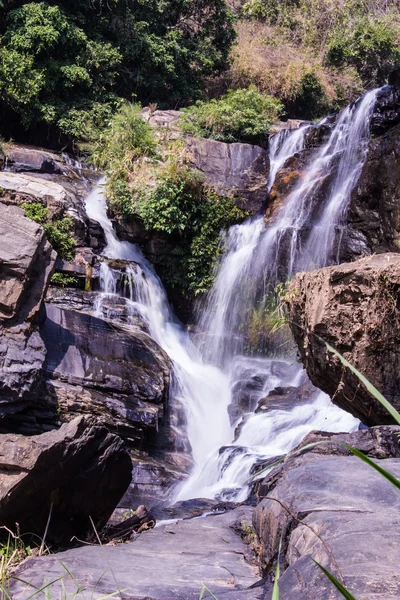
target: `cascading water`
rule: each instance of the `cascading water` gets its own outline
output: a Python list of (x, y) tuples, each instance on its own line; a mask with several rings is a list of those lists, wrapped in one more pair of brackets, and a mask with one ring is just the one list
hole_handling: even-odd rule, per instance
[[(99, 184), (86, 198), (86, 211), (88, 216), (101, 224), (105, 233), (107, 244), (103, 254), (109, 258), (118, 258), (133, 262), (128, 269), (129, 278), (135, 282), (130, 288), (130, 296), (128, 306), (133, 314), (139, 314), (146, 324), (151, 336), (169, 356), (174, 364), (173, 401), (182, 403), (187, 413), (187, 432), (190, 442), (193, 460), (195, 464), (201, 460), (204, 453), (208, 454), (221, 446), (230, 438), (231, 430), (227, 409), (230, 402), (229, 379), (223, 372), (213, 365), (204, 363), (197, 349), (184, 329), (174, 318), (169, 306), (165, 291), (153, 269), (137, 246), (128, 242), (119, 241), (108, 217), (105, 197), (103, 192), (104, 180), (100, 180)], [(116, 283), (108, 264), (102, 263), (100, 273), (102, 294), (94, 309), (101, 315), (101, 303), (107, 300), (110, 295), (116, 294)], [(210, 422), (209, 415), (214, 414), (214, 419)]]
[[(105, 199), (100, 185), (86, 199), (87, 214), (102, 225), (108, 241), (104, 256), (132, 261), (126, 270), (134, 281), (127, 301), (133, 313), (140, 314), (153, 338), (167, 352), (174, 364), (174, 382), (170, 403), (182, 403), (186, 411), (188, 436), (191, 446), (194, 468), (190, 476), (176, 491), (175, 498), (210, 497), (245, 499), (247, 492), (245, 483), (254, 464), (289, 451), (310, 431), (317, 428), (332, 431), (350, 431), (358, 427), (358, 421), (332, 404), (326, 395), (316, 390), (304, 401), (295, 403), (284, 410), (278, 408), (253, 413), (257, 403), (277, 386), (298, 387), (306, 376), (299, 366), (288, 361), (243, 357), (242, 324), (258, 297), (260, 288), (266, 290), (304, 265), (325, 264), (332, 249), (333, 237), (325, 235), (337, 226), (346, 208), (351, 191), (358, 178), (365, 156), (370, 117), (376, 93), (372, 91), (340, 114), (327, 143), (312, 158), (302, 180), (291, 193), (271, 224), (266, 225), (261, 215), (231, 228), (226, 235), (226, 249), (205, 309), (199, 321), (199, 329), (202, 333), (200, 350), (193, 344), (187, 332), (173, 317), (161, 282), (136, 245), (119, 241), (107, 216)], [(273, 185), (276, 175), (290, 156), (302, 150), (307, 126), (291, 132), (282, 132), (271, 139), (269, 189)], [(316, 228), (309, 237), (308, 253), (315, 252), (311, 258), (303, 256), (307, 241), (302, 239), (302, 231), (315, 212), (315, 195), (322, 178), (332, 171), (332, 165), (338, 165), (323, 211), (319, 210)], [(235, 436), (234, 428), (239, 423), (237, 417), (232, 426), (228, 413), (235, 387), (245, 382), (252, 385), (250, 408)], [(96, 309), (101, 315), (102, 300), (116, 293), (116, 286), (107, 263), (102, 264), (101, 275), (103, 293)], [(323, 248), (317, 239), (327, 241)]]

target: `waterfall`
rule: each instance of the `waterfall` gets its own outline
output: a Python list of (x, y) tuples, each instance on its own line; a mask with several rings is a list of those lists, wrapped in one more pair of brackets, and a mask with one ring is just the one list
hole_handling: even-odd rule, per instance
[[(186, 412), (187, 430), (194, 466), (189, 478), (176, 489), (174, 498), (211, 497), (244, 500), (248, 492), (246, 482), (254, 465), (289, 451), (311, 430), (350, 431), (358, 428), (358, 421), (334, 405), (324, 393), (314, 389), (303, 399), (281, 408), (254, 410), (262, 399), (279, 386), (289, 389), (304, 385), (307, 379), (301, 367), (292, 361), (244, 356), (243, 326), (248, 312), (276, 282), (283, 281), (301, 267), (328, 264), (352, 190), (359, 176), (366, 155), (370, 117), (377, 94), (374, 90), (340, 113), (324, 147), (311, 153), (303, 176), (276, 213), (271, 223), (266, 224), (263, 215), (252, 217), (242, 224), (234, 226), (225, 234), (225, 252), (218, 266), (214, 285), (199, 318), (200, 341), (196, 346), (182, 325), (174, 318), (161, 282), (150, 264), (136, 245), (119, 241), (108, 217), (102, 182), (86, 199), (87, 215), (102, 225), (108, 243), (103, 253), (107, 257), (127, 260), (130, 282), (127, 304), (132, 313), (141, 315), (151, 336), (171, 358), (174, 368), (170, 405), (181, 404)], [(271, 138), (269, 190), (288, 159), (303, 149), (305, 136), (311, 125), (291, 132), (283, 131)], [(94, 309), (102, 315), (102, 302), (118, 293), (112, 273), (106, 261), (101, 266), (101, 294)], [(233, 397), (241, 386), (249, 390), (249, 408), (238, 415), (229, 414)], [(329, 189), (323, 206), (318, 206), (317, 197), (321, 182), (329, 180)]]

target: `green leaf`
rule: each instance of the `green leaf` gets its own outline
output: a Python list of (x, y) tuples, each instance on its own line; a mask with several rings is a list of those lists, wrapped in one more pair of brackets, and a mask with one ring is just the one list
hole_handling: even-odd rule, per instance
[(400, 481), (394, 476), (389, 472), (384, 469), (367, 456), (355, 448), (345, 443), (341, 442), (335, 442), (340, 445), (347, 448), (351, 453), (359, 458), (368, 465), (379, 473), (384, 477), (398, 489), (400, 489)]
[(277, 563), (275, 573), (275, 577), (272, 595), (272, 599), (270, 600), (279, 600), (279, 589), (280, 567), (280, 558), (282, 543), (282, 537), (281, 537), (279, 545)]
[(312, 559), (315, 564), (319, 567), (328, 578), (338, 590), (346, 600), (356, 600), (356, 599), (332, 574), (319, 563), (316, 560)]

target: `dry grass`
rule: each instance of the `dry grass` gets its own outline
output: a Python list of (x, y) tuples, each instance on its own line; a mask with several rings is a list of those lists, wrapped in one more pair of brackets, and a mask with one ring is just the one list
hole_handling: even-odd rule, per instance
[(228, 77), (228, 87), (241, 88), (253, 84), (262, 92), (277, 97), (284, 102), (293, 101), (299, 92), (304, 75), (313, 74), (319, 81), (329, 104), (334, 106), (336, 102), (344, 104), (358, 96), (362, 90), (361, 83), (354, 69), (343, 69), (339, 71), (325, 67), (321, 56), (316, 53), (313, 49), (290, 38), (287, 30), (278, 27), (274, 27), (255, 21), (242, 21), (237, 24), (238, 36), (238, 43), (234, 52), (232, 65)]

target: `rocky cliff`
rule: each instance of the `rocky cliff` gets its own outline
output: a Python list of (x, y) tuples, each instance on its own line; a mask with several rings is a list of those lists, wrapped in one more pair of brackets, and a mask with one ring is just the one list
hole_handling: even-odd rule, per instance
[(393, 422), (384, 407), (370, 394), (351, 371), (343, 367), (339, 359), (326, 350), (325, 341), (337, 350), (369, 380), (399, 411), (400, 407), (399, 369), (400, 365), (399, 325), (400, 321), (399, 302), (400, 254), (380, 254), (343, 264), (296, 275), (291, 283), (289, 298), (287, 302), (289, 323), (298, 347), (302, 361), (312, 382), (330, 395), (335, 403), (355, 415), (368, 425), (373, 425)]

